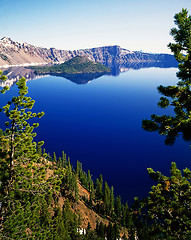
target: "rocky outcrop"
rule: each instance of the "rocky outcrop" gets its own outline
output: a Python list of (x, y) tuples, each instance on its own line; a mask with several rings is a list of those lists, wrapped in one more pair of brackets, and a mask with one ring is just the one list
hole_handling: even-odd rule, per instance
[(111, 68), (116, 68), (118, 69), (127, 67), (126, 65), (138, 63), (167, 63), (173, 66), (178, 65), (173, 55), (165, 54), (154, 54), (144, 53), (136, 51), (131, 51), (124, 49), (119, 46), (109, 46), (87, 49), (70, 51), (64, 50), (60, 50), (53, 48), (48, 49), (46, 48), (38, 47), (25, 43), (22, 44), (14, 41), (9, 38), (5, 37), (0, 40), (0, 67), (7, 67), (11, 65), (21, 66), (46, 64), (53, 63), (61, 63), (66, 61), (78, 55), (81, 56), (86, 56), (90, 59), (105, 65)]

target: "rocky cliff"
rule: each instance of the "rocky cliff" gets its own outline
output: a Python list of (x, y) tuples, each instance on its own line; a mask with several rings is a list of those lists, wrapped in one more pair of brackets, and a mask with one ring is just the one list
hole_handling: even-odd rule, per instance
[(108, 46), (89, 49), (78, 50), (70, 51), (64, 50), (60, 50), (53, 48), (48, 49), (46, 48), (38, 47), (25, 43), (22, 44), (14, 41), (9, 38), (5, 37), (0, 40), (0, 67), (4, 67), (12, 65), (21, 65), (25, 66), (30, 65), (36, 65), (52, 63), (58, 62), (61, 63), (66, 61), (78, 55), (81, 56), (86, 56), (90, 59), (105, 65), (111, 68), (117, 67), (118, 69), (128, 67), (132, 64), (149, 63), (147, 64), (156, 63), (167, 63), (173, 66), (177, 64), (175, 59), (173, 55), (165, 54), (154, 54), (144, 53), (136, 51), (130, 51), (122, 48), (118, 46)]

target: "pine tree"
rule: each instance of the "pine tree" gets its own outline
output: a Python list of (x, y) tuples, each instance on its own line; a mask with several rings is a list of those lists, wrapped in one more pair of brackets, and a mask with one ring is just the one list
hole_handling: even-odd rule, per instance
[(133, 226), (133, 222), (131, 210), (128, 205), (128, 203), (125, 203), (124, 210), (125, 225), (124, 226), (128, 228), (128, 229), (132, 227)]
[(57, 163), (57, 157), (55, 151), (53, 154), (53, 162), (56, 163)]
[(117, 222), (116, 221), (113, 228), (114, 230), (114, 239), (119, 239), (120, 237), (120, 235), (119, 226)]
[[(26, 96), (27, 92), (26, 81), (23, 77), (16, 83), (19, 89), (19, 93), (17, 97), (14, 97), (2, 108), (8, 119), (6, 123), (6, 130), (0, 134), (0, 169), (1, 173), (0, 178), (1, 183), (0, 188), (0, 239), (56, 239), (55, 229), (60, 229), (60, 221), (54, 221), (54, 216), (56, 219), (56, 208), (59, 206), (57, 201), (60, 190), (61, 180), (63, 176), (63, 171), (60, 169), (51, 167), (51, 163), (46, 160), (47, 153), (42, 154), (37, 151), (37, 145), (33, 140), (36, 135), (33, 131), (38, 125), (37, 123), (29, 124), (29, 120), (35, 117), (42, 117), (43, 113), (32, 113), (31, 110), (34, 104), (34, 100)], [(9, 89), (6, 87), (0, 92), (4, 93)], [(49, 178), (46, 177), (46, 172), (49, 171)], [(37, 144), (42, 147), (43, 142)], [(76, 231), (77, 227), (72, 230)], [(75, 224), (78, 224), (75, 219)], [(68, 230), (65, 228), (68, 234)]]
[(103, 223), (104, 222), (99, 222), (101, 223), (97, 222), (96, 227), (96, 232), (99, 238), (100, 236), (101, 239), (105, 239), (105, 227)]
[(96, 196), (100, 201), (103, 197), (103, 178), (101, 174), (100, 173), (99, 179), (96, 179)]
[(114, 193), (114, 189), (112, 185), (110, 195), (110, 215), (111, 215), (114, 209), (114, 204), (115, 200)]
[(81, 164), (78, 160), (76, 164), (76, 170), (75, 168), (76, 174), (79, 178), (81, 175)]
[(92, 186), (91, 187), (92, 184), (92, 177), (91, 179), (92, 175), (90, 174), (90, 170), (88, 170), (87, 178), (88, 184), (88, 190), (91, 191), (92, 189), (91, 190)]
[(177, 167), (175, 163), (171, 163), (171, 176), (169, 177), (163, 175), (159, 172), (152, 171), (154, 170), (149, 167), (148, 172), (152, 179), (157, 182), (157, 185), (152, 187), (147, 200), (144, 204), (142, 208), (142, 213), (146, 214), (149, 225), (149, 231), (151, 235), (154, 234), (159, 237), (162, 236), (162, 239), (188, 239), (191, 235), (191, 181), (190, 183), (191, 175), (191, 171), (187, 168), (183, 171), (183, 175)]
[[(1, 141), (2, 145), (1, 149), (2, 153), (6, 150), (9, 157), (7, 163), (9, 167), (9, 181), (11, 181), (12, 175), (14, 171), (14, 160), (21, 157), (24, 164), (26, 156), (36, 160), (38, 156), (36, 153), (36, 143), (32, 139), (37, 135), (33, 132), (34, 128), (38, 127), (38, 123), (33, 123), (32, 127), (27, 121), (35, 117), (42, 117), (45, 113), (33, 113), (29, 110), (33, 107), (35, 101), (30, 98), (31, 97), (26, 97), (27, 92), (28, 93), (26, 85), (26, 80), (22, 77), (17, 83), (19, 90), (19, 94), (17, 97), (13, 97), (12, 100), (7, 103), (3, 108), (4, 112), (9, 119), (5, 124), (8, 127), (5, 132), (5, 136), (1, 136)], [(41, 146), (43, 145), (43, 142), (39, 142), (38, 145)], [(6, 87), (0, 91), (5, 92)], [(5, 149), (5, 145), (7, 148)]]
[(67, 164), (66, 155), (63, 150), (62, 152), (62, 163), (63, 167), (66, 167)]
[[(7, 78), (7, 76), (3, 75), (3, 73), (0, 69), (0, 79), (1, 81), (5, 81)], [(5, 87), (3, 87), (5, 88), (1, 90), (1, 94), (2, 92), (4, 94), (8, 89), (9, 91), (9, 87), (7, 86)]]
[(159, 116), (155, 114), (151, 115), (151, 120), (142, 120), (142, 126), (145, 130), (152, 131), (156, 131), (162, 135), (166, 135), (165, 144), (173, 144), (177, 136), (182, 135), (185, 140), (191, 140), (191, 92), (190, 88), (191, 84), (191, 16), (188, 15), (188, 11), (183, 8), (181, 12), (176, 14), (174, 18), (177, 28), (171, 28), (171, 35), (174, 37), (175, 43), (171, 43), (168, 45), (175, 57), (179, 64), (178, 65), (179, 71), (177, 74), (179, 81), (177, 86), (169, 86), (165, 87), (161, 85), (158, 88), (158, 92), (165, 96), (160, 98), (159, 107), (163, 108), (167, 108), (169, 106), (173, 106), (174, 110), (174, 116), (165, 115)]
[[(189, 169), (185, 169), (183, 173), (177, 168), (175, 163), (172, 163), (171, 168), (171, 177), (163, 176), (160, 172), (156, 172), (149, 168), (148, 173), (153, 180), (157, 182), (157, 185), (152, 187), (149, 196), (140, 208), (141, 212), (139, 210), (140, 217), (142, 212), (142, 223), (145, 225), (139, 231), (142, 236), (148, 236), (147, 233), (155, 239), (190, 239), (191, 235), (191, 214), (190, 207), (191, 197), (190, 193), (191, 187), (191, 172)], [(191, 17), (186, 9), (182, 9), (182, 12), (176, 14), (174, 18), (175, 20), (176, 28), (171, 29), (171, 35), (174, 37), (175, 43), (170, 43), (169, 46), (179, 64), (178, 65), (179, 72), (177, 74), (179, 81), (177, 86), (159, 86), (158, 89), (163, 96), (158, 104), (160, 108), (167, 108), (168, 106), (172, 106), (174, 110), (174, 116), (165, 115), (159, 116), (154, 114), (151, 116), (151, 120), (143, 120), (143, 128), (149, 131), (156, 131), (163, 135), (166, 135), (165, 144), (173, 144), (178, 136), (182, 134), (184, 139), (190, 141), (191, 139), (191, 93), (190, 89), (191, 83)], [(144, 224), (145, 217), (148, 221)]]
[(105, 180), (104, 187), (104, 195), (103, 199), (105, 207), (105, 214), (108, 215), (109, 215), (110, 211), (110, 200), (111, 192), (109, 187), (106, 181)]
[[(0, 150), (1, 172), (4, 171), (4, 173), (1, 177), (1, 184), (0, 188), (1, 194), (0, 199), (1, 203), (0, 216), (1, 221), (0, 226), (1, 226), (0, 233), (1, 238), (12, 238), (16, 239), (21, 237), (21, 231), (23, 238), (30, 234), (35, 235), (32, 230), (32, 223), (35, 223), (38, 234), (44, 236), (40, 229), (38, 224), (41, 219), (38, 215), (39, 207), (44, 200), (45, 194), (43, 193), (49, 194), (50, 189), (48, 189), (46, 184), (38, 184), (44, 182), (45, 178), (45, 170), (39, 164), (41, 157), (37, 152), (35, 142), (33, 142), (33, 137), (37, 134), (33, 133), (34, 128), (39, 125), (35, 123), (31, 126), (27, 121), (32, 118), (37, 117), (42, 117), (43, 113), (33, 113), (30, 111), (35, 103), (30, 97), (26, 97), (27, 91), (26, 80), (23, 78), (18, 81), (17, 85), (19, 89), (19, 94), (17, 97), (13, 97), (3, 108), (4, 112), (9, 119), (6, 123), (7, 128), (0, 138)], [(1, 92), (4, 93), (9, 89), (5, 87)], [(40, 147), (43, 143), (42, 141), (39, 145)]]
[(110, 221), (109, 224), (107, 228), (107, 239), (110, 240), (116, 240), (115, 235), (114, 229)]
[(115, 213), (118, 218), (122, 217), (121, 216), (121, 198), (119, 195), (117, 198), (116, 196), (115, 203)]

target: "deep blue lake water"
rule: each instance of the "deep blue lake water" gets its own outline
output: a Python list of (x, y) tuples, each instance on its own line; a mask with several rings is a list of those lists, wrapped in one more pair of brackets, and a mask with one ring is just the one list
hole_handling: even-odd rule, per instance
[[(45, 116), (39, 120), (40, 125), (37, 131), (38, 135), (36, 141), (44, 140), (46, 151), (52, 154), (55, 150), (57, 156), (61, 156), (62, 149), (70, 157), (73, 165), (75, 165), (77, 160), (82, 162), (84, 170), (90, 169), (94, 179), (101, 173), (110, 186), (113, 185), (114, 189), (116, 195), (121, 194), (122, 200), (131, 202), (135, 196), (142, 197), (147, 196), (151, 186), (154, 182), (150, 179), (147, 173), (147, 168), (150, 167), (165, 174), (169, 174), (171, 162), (175, 161), (180, 169), (190, 166), (190, 158), (191, 154), (189, 142), (184, 142), (180, 137), (173, 146), (166, 146), (164, 143), (164, 137), (160, 136), (156, 133), (150, 133), (142, 130), (141, 125), (142, 119), (147, 118), (153, 113), (160, 114), (170, 113), (170, 110), (161, 110), (156, 106), (160, 96), (157, 91), (157, 86), (161, 84), (164, 85), (176, 84), (177, 80), (176, 76), (177, 68), (145, 68), (138, 70), (130, 70), (120, 74), (119, 76), (103, 76), (92, 81), (86, 84), (77, 84), (61, 77), (50, 76), (26, 82), (29, 88), (29, 95), (36, 100), (34, 111), (45, 111)], [(14, 85), (8, 93), (0, 97), (0, 101), (2, 106), (17, 90)], [(2, 116), (0, 122), (4, 121)]]

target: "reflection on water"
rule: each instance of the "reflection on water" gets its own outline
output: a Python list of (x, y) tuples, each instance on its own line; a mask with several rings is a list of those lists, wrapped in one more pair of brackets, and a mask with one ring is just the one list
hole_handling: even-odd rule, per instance
[[(158, 68), (169, 68), (173, 67), (177, 68), (178, 67), (178, 63), (174, 62), (132, 62), (124, 64), (119, 63), (112, 66), (111, 67), (112, 71), (112, 75), (117, 76), (122, 72), (127, 71), (131, 69), (138, 70), (142, 68), (149, 68), (153, 67)], [(110, 67), (109, 65), (108, 67)]]
[(103, 73), (89, 73), (85, 74), (87, 73), (73, 74), (58, 74), (54, 73), (56, 74), (50, 74), (50, 75), (62, 77), (67, 79), (77, 84), (85, 84), (104, 75), (107, 75)]
[[(120, 63), (114, 64), (116, 65), (108, 66), (113, 70), (109, 74), (110, 75), (117, 76), (122, 72), (127, 71), (131, 69), (137, 70), (143, 68), (148, 68), (153, 67), (164, 68), (177, 67), (178, 64), (173, 62), (143, 62), (134, 62), (132, 63), (128, 63), (124, 64)], [(0, 87), (3, 87), (7, 85), (10, 87), (11, 86), (18, 81), (21, 77), (25, 77), (28, 80), (40, 78), (46, 76), (44, 75), (36, 75), (34, 70), (32, 69), (27, 68), (23, 67), (13, 67), (6, 69), (2, 68), (3, 74), (7, 76), (8, 78), (5, 82), (0, 81)], [(108, 75), (108, 73), (107, 74), (101, 73), (79, 74), (58, 74), (54, 73), (56, 74), (51, 74), (51, 75), (65, 78), (77, 84), (85, 84), (104, 75)]]
[(34, 70), (23, 67), (12, 67), (10, 68), (4, 68), (6, 69), (1, 68), (1, 69), (3, 72), (3, 74), (7, 76), (7, 80), (5, 81), (0, 81), (0, 87), (8, 86), (10, 87), (14, 84), (22, 77), (26, 78), (28, 80), (40, 78), (45, 76), (36, 75), (34, 71)]
[[(78, 85), (54, 76), (43, 78), (36, 81), (29, 81), (27, 84), (30, 90), (30, 97), (36, 101), (33, 111), (36, 112), (45, 111), (45, 116), (38, 120), (40, 126), (37, 130), (37, 136), (35, 141), (45, 141), (44, 147), (51, 155), (55, 151), (57, 156), (60, 156), (63, 150), (70, 158), (74, 166), (78, 159), (83, 165), (84, 171), (90, 169), (94, 179), (98, 177), (101, 173), (110, 186), (114, 185), (114, 191), (116, 196), (120, 194), (123, 200), (132, 203), (135, 196), (140, 197), (146, 197), (151, 187), (154, 183), (149, 177), (147, 173), (147, 168), (152, 168), (156, 171), (160, 171), (165, 175), (169, 175), (169, 169), (172, 161), (176, 162), (179, 169), (191, 168), (189, 144), (184, 142), (180, 137), (173, 146), (168, 146), (164, 145), (164, 138), (155, 133), (146, 132), (141, 127), (141, 123), (142, 119), (149, 118), (150, 114), (154, 113), (158, 115), (167, 114), (172, 114), (171, 109), (162, 109), (157, 106), (160, 96), (156, 89), (160, 85), (175, 85), (177, 81), (176, 74), (177, 68), (166, 69), (158, 68), (143, 68), (138, 71), (127, 71), (117, 77), (103, 76), (98, 80), (93, 81), (91, 84)], [(14, 86), (4, 95), (0, 94), (0, 98), (1, 106), (6, 104), (17, 92), (17, 88)], [(0, 128), (7, 121), (2, 113), (0, 116)]]

